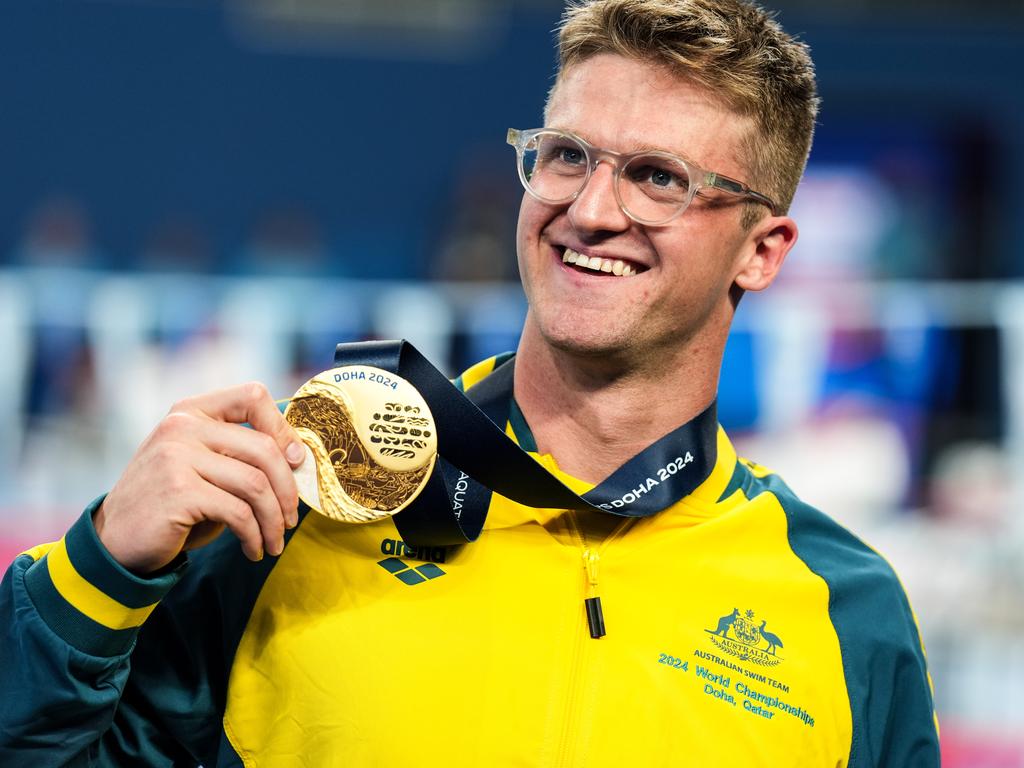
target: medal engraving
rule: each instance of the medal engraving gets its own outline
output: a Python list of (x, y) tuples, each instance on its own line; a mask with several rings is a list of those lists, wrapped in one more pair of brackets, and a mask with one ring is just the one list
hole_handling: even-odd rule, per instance
[(307, 448), (307, 459), (295, 472), (300, 498), (313, 509), (333, 519), (348, 522), (370, 522), (395, 514), (414, 500), (428, 480), (436, 458), (436, 429), (427, 404), (412, 385), (393, 374), (368, 366), (350, 366), (326, 371), (311, 379), (299, 389), (285, 410), (285, 417), (296, 430)]

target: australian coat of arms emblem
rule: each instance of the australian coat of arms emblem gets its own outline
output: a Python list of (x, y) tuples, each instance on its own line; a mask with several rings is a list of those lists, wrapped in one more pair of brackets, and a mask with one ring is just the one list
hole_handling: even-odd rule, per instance
[(750, 661), (759, 665), (771, 667), (778, 665), (783, 659), (778, 654), (778, 650), (784, 646), (779, 636), (766, 628), (767, 620), (758, 621), (753, 610), (742, 611), (735, 607), (731, 613), (718, 619), (717, 628), (705, 630), (714, 644), (723, 651), (744, 661)]

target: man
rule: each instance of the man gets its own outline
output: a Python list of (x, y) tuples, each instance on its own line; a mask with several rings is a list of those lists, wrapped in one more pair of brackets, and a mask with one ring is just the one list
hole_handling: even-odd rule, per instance
[[(545, 109), (545, 131), (510, 131), (525, 189), (517, 231), (520, 269), (530, 307), (516, 361), (508, 433), (574, 490), (585, 491), (674, 430), (695, 435), (710, 423), (710, 440), (700, 444), (708, 463), (684, 498), (644, 518), (526, 507), (495, 495), (484, 533), (474, 544), (448, 549), (406, 547), (391, 521), (343, 526), (299, 507), (291, 469), (302, 462), (302, 448), (264, 389), (252, 384), (180, 402), (154, 430), (105, 500), (94, 503), (61, 542), (36, 549), (17, 559), (3, 582), (0, 761), (4, 765), (581, 765), (938, 766), (932, 699), (920, 641), (904, 592), (883, 559), (825, 516), (801, 504), (777, 476), (737, 457), (710, 410), (728, 328), (742, 293), (769, 287), (798, 234), (786, 212), (809, 151), (816, 106), (812, 65), (806, 51), (759, 9), (736, 0), (597, 0), (569, 7), (560, 32), (560, 72)], [(648, 484), (622, 495), (622, 504), (701, 465), (687, 454), (662, 465), (651, 461)], [(464, 374), (458, 382), (470, 391), (502, 361), (489, 359)], [(602, 610), (586, 615), (581, 601), (598, 596)]]

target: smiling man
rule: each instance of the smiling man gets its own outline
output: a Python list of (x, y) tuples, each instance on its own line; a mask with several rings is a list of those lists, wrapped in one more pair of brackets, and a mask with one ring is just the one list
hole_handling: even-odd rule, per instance
[[(544, 436), (543, 452), (555, 455), (564, 471), (596, 482), (665, 433), (667, 427), (686, 422), (714, 401), (720, 363), (736, 303), (742, 291), (767, 288), (798, 234), (793, 220), (775, 214), (770, 200), (711, 186), (702, 166), (731, 177), (750, 176), (749, 148), (762, 144), (754, 115), (737, 112), (721, 95), (662, 62), (655, 63), (627, 50), (584, 54), (572, 47), (563, 50), (563, 69), (545, 110), (548, 130), (519, 138), (522, 177), (527, 189), (520, 212), (517, 242), (522, 279), (530, 306), (517, 357), (516, 397), (535, 432)], [(802, 86), (804, 100), (789, 107), (805, 122), (802, 143), (791, 151), (805, 159), (813, 121), (813, 83), (808, 70), (797, 84), (770, 83), (776, 88)], [(584, 49), (588, 42), (574, 40), (575, 28), (570, 21), (562, 40)], [(789, 201), (793, 189), (775, 191)], [(615, 23), (615, 9), (608, 8), (609, 23)]]
[[(918, 631), (902, 588), (883, 559), (825, 515), (803, 504), (775, 474), (738, 457), (714, 416), (718, 373), (731, 321), (743, 293), (769, 287), (798, 235), (786, 212), (807, 159), (818, 104), (809, 53), (759, 8), (736, 0), (596, 0), (569, 7), (560, 32), (560, 70), (539, 129), (509, 131), (524, 188), (516, 245), (529, 311), (517, 355), (483, 361), (458, 379), (465, 389), (504, 380), (509, 401), (507, 433), (576, 492), (602, 491), (616, 514), (526, 507), (495, 494), (479, 541), (456, 549), (403, 543), (392, 520), (343, 526), (299, 506), (292, 471), (304, 459), (297, 437), (263, 389), (252, 384), (183, 401), (158, 425), (109, 494), (91, 505), (62, 540), (17, 558), (0, 590), (0, 686), (0, 761), (3, 765), (564, 766), (937, 766), (939, 758), (931, 691)], [(664, 507), (632, 515), (628, 508), (656, 486), (675, 489)], [(647, 480), (622, 485), (627, 465)]]

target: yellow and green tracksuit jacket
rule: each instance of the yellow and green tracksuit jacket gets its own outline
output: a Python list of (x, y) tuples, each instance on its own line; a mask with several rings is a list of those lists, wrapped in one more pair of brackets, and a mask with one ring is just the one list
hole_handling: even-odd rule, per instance
[[(90, 521), (95, 502), (59, 542), (35, 548), (14, 560), (0, 588), (0, 766), (19, 766), (402, 766), (886, 766), (910, 768), (940, 764), (931, 690), (916, 624), (898, 579), (880, 556), (829, 518), (799, 501), (778, 476), (738, 458), (725, 433), (719, 431), (717, 465), (695, 492), (653, 517), (623, 520), (608, 535), (594, 536), (575, 512), (525, 507), (494, 495), (483, 536), (463, 547), (413, 549), (402, 543), (391, 520), (350, 526), (305, 513), (281, 556), (251, 564), (229, 533), (152, 578), (139, 578), (119, 567), (102, 548)], [(584, 617), (584, 598), (600, 595), (608, 634), (592, 640)], [(507, 431), (529, 450), (534, 442), (516, 408)], [(460, 383), (470, 387), (492, 369), (491, 359), (464, 373)], [(588, 487), (560, 472), (550, 455), (536, 458), (580, 493)]]

